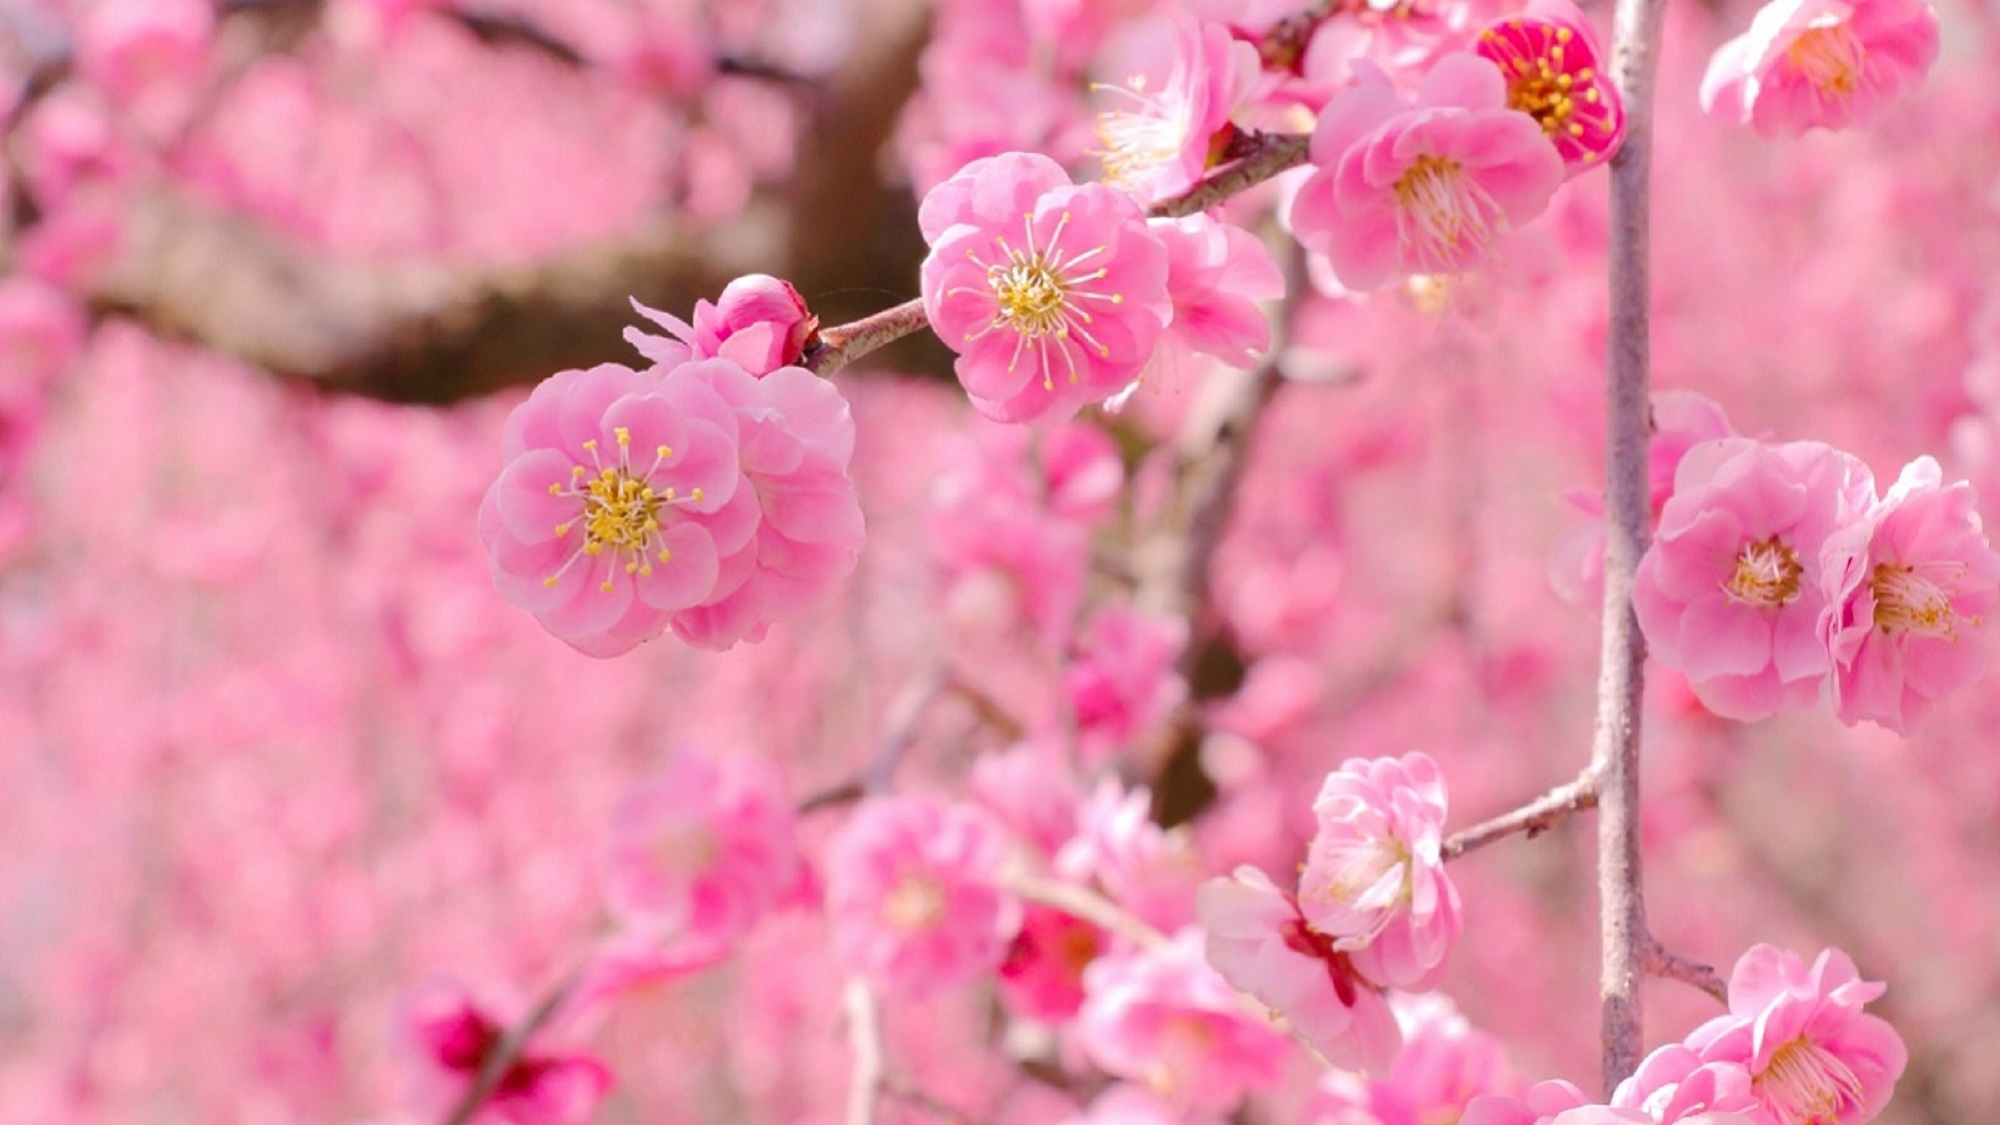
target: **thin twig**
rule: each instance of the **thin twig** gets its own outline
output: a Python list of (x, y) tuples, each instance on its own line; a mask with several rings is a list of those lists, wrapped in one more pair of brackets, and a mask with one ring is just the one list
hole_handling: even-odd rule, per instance
[[(1153, 217), (1180, 217), (1203, 211), (1242, 191), (1306, 162), (1308, 151), (1308, 137), (1294, 134), (1262, 134), (1254, 137), (1247, 155), (1210, 171), (1203, 180), (1183, 192), (1151, 207), (1148, 214)], [(803, 358), (803, 365), (823, 378), (888, 344), (929, 327), (922, 299), (913, 299), (861, 319), (821, 330), (818, 344)]]
[(1004, 880), (1006, 888), (1024, 900), (1055, 908), (1107, 931), (1124, 937), (1143, 948), (1156, 949), (1169, 945), (1169, 939), (1160, 931), (1101, 896), (1082, 886), (1025, 873), (1012, 873)]
[(530, 1040), (556, 1013), (575, 990), (583, 978), (584, 972), (580, 967), (540, 1001), (525, 1018), (509, 1029), (485, 1057), (475, 1080), (445, 1118), (442, 1125), (466, 1125), (499, 1086), (506, 1075), (520, 1060)]
[(1700, 990), (1726, 1005), (1728, 1001), (1728, 984), (1712, 966), (1692, 961), (1669, 951), (1658, 941), (1649, 937), (1644, 947), (1644, 962), (1646, 970), (1651, 976), (1682, 982)]
[(1576, 813), (1597, 807), (1597, 773), (1587, 767), (1577, 778), (1516, 809), (1453, 834), (1444, 841), (1441, 851), (1443, 860), (1452, 860), (1511, 835), (1525, 834), (1529, 839), (1547, 831)]
[(884, 1065), (878, 1005), (874, 994), (863, 977), (855, 975), (848, 978), (843, 997), (853, 1064), (845, 1118), (847, 1125), (872, 1125), (884, 1082)]
[(1323, 22), (1342, 6), (1341, 0), (1315, 0), (1306, 9), (1275, 22), (1257, 43), (1260, 60), (1267, 69), (1282, 70), (1296, 70), (1314, 33)]
[(1640, 988), (1649, 943), (1641, 881), (1639, 821), (1639, 756), (1645, 646), (1631, 604), (1632, 578), (1647, 542), (1650, 513), (1648, 489), (1650, 294), (1648, 246), (1653, 84), (1663, 0), (1617, 0), (1612, 71), (1628, 116), (1624, 145), (1612, 161), (1608, 289), (1606, 544), (1602, 643), (1593, 767), (1599, 774), (1599, 864), (1603, 1073), (1607, 1091), (1634, 1071), (1643, 1051)]

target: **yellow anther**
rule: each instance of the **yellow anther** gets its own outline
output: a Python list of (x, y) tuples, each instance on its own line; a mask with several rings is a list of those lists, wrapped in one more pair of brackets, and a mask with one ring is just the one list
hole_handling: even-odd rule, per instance
[(614, 428), (614, 433), (617, 443), (621, 446), (629, 446), (630, 442), (630, 433), (627, 427), (620, 426)]

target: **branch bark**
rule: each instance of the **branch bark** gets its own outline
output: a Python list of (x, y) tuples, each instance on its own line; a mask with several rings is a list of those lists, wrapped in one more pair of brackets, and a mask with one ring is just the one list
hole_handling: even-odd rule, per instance
[(1577, 813), (1598, 806), (1598, 774), (1594, 768), (1586, 768), (1577, 778), (1516, 809), (1453, 834), (1444, 841), (1441, 851), (1443, 860), (1452, 860), (1511, 835), (1524, 834), (1530, 838), (1547, 831)]
[(1643, 1049), (1640, 986), (1653, 943), (1647, 930), (1642, 889), (1639, 826), (1639, 759), (1645, 646), (1631, 605), (1632, 578), (1647, 542), (1650, 517), (1647, 472), (1649, 429), (1649, 294), (1648, 244), (1653, 88), (1663, 0), (1617, 0), (1612, 75), (1628, 113), (1624, 145), (1612, 161), (1609, 249), (1609, 336), (1606, 373), (1607, 407), (1606, 551), (1600, 677), (1592, 769), (1598, 774), (1603, 1072), (1607, 1091), (1635, 1070)]

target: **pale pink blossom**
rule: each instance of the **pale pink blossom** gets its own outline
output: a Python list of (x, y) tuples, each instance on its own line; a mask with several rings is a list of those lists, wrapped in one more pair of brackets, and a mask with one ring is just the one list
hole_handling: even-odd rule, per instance
[(1938, 17), (1925, 0), (1775, 0), (1758, 11), (1747, 31), (1717, 49), (1701, 82), (1702, 107), (1720, 118), (1752, 126), (1761, 137), (1797, 136), (1814, 127), (1837, 129), (1870, 121), (1888, 103), (1918, 85), (1937, 58), (1940, 43)]
[[(439, 976), (419, 986), (399, 1004), (395, 1017), (394, 1037), (398, 1055), (408, 1077), (407, 1105), (427, 1120), (442, 1120), (469, 1090), (508, 1027), (475, 1002), (462, 983)], [(529, 1047), (507, 1069), (472, 1121), (484, 1125), (576, 1125), (588, 1121), (611, 1082), (610, 1071), (587, 1055), (552, 1054)]]
[(203, 77), (215, 23), (214, 5), (206, 0), (101, 0), (89, 7), (78, 31), (77, 69), (84, 78), (126, 107), (160, 86), (189, 86)]
[(799, 857), (794, 815), (770, 766), (752, 754), (719, 759), (690, 751), (675, 753), (661, 771), (629, 787), (611, 813), (606, 864), (606, 896), (622, 920), (672, 943), (727, 949), (737, 944), (770, 912), (796, 893), (803, 870)]
[(999, 966), (1021, 922), (1021, 904), (998, 885), (1006, 841), (999, 827), (975, 806), (947, 803), (923, 796), (873, 797), (857, 808), (827, 850), (824, 902), (831, 922), (833, 948), (840, 961), (888, 990), (919, 991), (964, 983)]
[(691, 358), (729, 358), (754, 376), (764, 376), (782, 367), (798, 365), (819, 324), (791, 283), (767, 275), (749, 274), (729, 282), (715, 303), (704, 299), (696, 302), (692, 324), (632, 300), (635, 311), (670, 333), (667, 338), (630, 326), (625, 331), (626, 340), (653, 362), (670, 368)]
[(1182, 191), (1198, 181), (1217, 153), (1216, 137), (1231, 128), (1230, 117), (1251, 94), (1259, 78), (1260, 66), (1255, 46), (1234, 37), (1223, 24), (1183, 18), (1176, 21), (1168, 72), (1154, 89), (1145, 75), (1134, 76), (1124, 86), (1102, 87), (1121, 100), (1098, 116), (1097, 130), (1106, 182), (1150, 203)]
[(1684, 1040), (1704, 1061), (1736, 1063), (1749, 1070), (1752, 1092), (1775, 1125), (1860, 1125), (1875, 1118), (1887, 1102), (1909, 1059), (1902, 1039), (1888, 1023), (1861, 1010), (1887, 990), (1881, 983), (1864, 981), (1850, 957), (1837, 950), (1823, 950), (1809, 968), (1792, 952), (1757, 944), (1740, 957), (1729, 980), (1729, 1014), (1707, 1021)]
[(1122, 1084), (1114, 1085), (1094, 1100), (1085, 1114), (1066, 1118), (1060, 1125), (1192, 1125), (1187, 1115), (1146, 1088)]
[(1078, 1040), (1089, 1057), (1109, 1074), (1142, 1084), (1178, 1107), (1226, 1111), (1245, 1093), (1278, 1079), (1288, 1046), (1284, 1036), (1254, 1015), (1239, 994), (1205, 962), (1200, 929), (1189, 927), (1160, 949), (1134, 949), (1097, 958), (1084, 973), (1086, 998), (1075, 1025)]
[(1101, 184), (1073, 185), (1058, 164), (1037, 154), (1012, 153), (973, 162), (925, 196), (919, 221), (931, 249), (922, 266), (923, 298), (931, 325), (945, 344), (959, 354), (955, 370), (977, 410), (995, 420), (1017, 422), (1066, 415), (1087, 404), (1104, 400), (1132, 383), (1151, 360), (1173, 309), (1167, 293), (1167, 253), (1130, 196)]
[(1409, 105), (1384, 81), (1364, 82), (1331, 101), (1319, 116), (1310, 142), (1314, 171), (1295, 195), (1289, 215), (1290, 226), (1305, 247), (1324, 254), (1341, 283), (1351, 290), (1372, 290), (1402, 275), (1467, 272), (1484, 262), (1498, 237), (1541, 214), (1563, 177), (1563, 161), (1533, 119), (1506, 106), (1506, 87), (1496, 66), (1476, 56), (1454, 53), (1437, 61)]
[(1569, 177), (1606, 162), (1624, 138), (1624, 112), (1620, 96), (1602, 68), (1603, 56), (1588, 18), (1570, 0), (1532, 0), (1524, 10), (1491, 23), (1479, 35), (1476, 52), (1494, 63), (1505, 78), (1508, 106), (1533, 118), (1560, 154)]
[(1349, 759), (1327, 776), (1313, 805), (1317, 828), (1299, 877), (1298, 905), (1311, 930), (1332, 939), (1332, 948), (1347, 955), (1360, 975), (1379, 985), (1417, 991), (1434, 987), (1444, 972), (1445, 958), (1462, 928), (1458, 893), (1445, 871), (1440, 851), (1447, 806), (1445, 787), (1434, 760), (1419, 752), (1397, 758)]
[(1664, 505), (1656, 534), (1637, 571), (1632, 602), (1651, 651), (1662, 663), (1680, 670), (1708, 709), (1727, 717), (1749, 721), (1813, 703), (1831, 668), (1831, 659), (1819, 629), (1827, 598), (1817, 571), (1821, 549), (1839, 526), (1864, 517), (1874, 501), (1872, 476), (1853, 456), (1818, 442), (1770, 444), (1740, 437), (1705, 442), (1689, 450), (1676, 471), (1674, 496)]
[(1849, 725), (1868, 720), (1902, 733), (1940, 697), (1974, 683), (1986, 668), (1987, 630), (1983, 627), (2000, 591), (2000, 561), (1984, 533), (1972, 486), (1962, 481), (1946, 487), (1937, 461), (1925, 455), (1910, 463), (1872, 516), (1838, 530), (1828, 540), (1821, 559), (1830, 600), (1821, 627), (1832, 654), (1835, 712)]
[(756, 494), (741, 484), (736, 413), (719, 395), (696, 379), (665, 379), (608, 364), (558, 373), (543, 381), (509, 417), (502, 443), (506, 464), (481, 505), (478, 525), (501, 596), (534, 615), (552, 633), (590, 656), (613, 656), (664, 632), (673, 613), (713, 597), (722, 559), (744, 548), (757, 524)]
[(1148, 225), (1168, 251), (1168, 293), (1174, 309), (1163, 346), (1181, 351), (1206, 354), (1238, 368), (1250, 368), (1270, 345), (1270, 322), (1258, 302), (1282, 296), (1285, 290), (1284, 276), (1262, 241), (1246, 229), (1199, 214), (1178, 219), (1152, 219)]
[(1095, 880), (1117, 904), (1160, 930), (1176, 930), (1193, 920), (1194, 896), (1204, 876), (1184, 829), (1163, 829), (1152, 818), (1152, 794), (1145, 786), (1123, 787), (1113, 778), (1105, 778), (1079, 811), (1077, 835), (1055, 856), (1054, 869), (1062, 877), (1079, 882)]
[(44, 396), (53, 382), (75, 362), (81, 352), (88, 327), (82, 306), (72, 296), (28, 276), (0, 277), (0, 406), (23, 398)]
[(1229, 877), (1209, 880), (1199, 891), (1196, 908), (1207, 933), (1205, 951), (1209, 964), (1233, 986), (1252, 995), (1282, 1018), (1291, 1032), (1332, 1066), (1378, 1072), (1385, 1070), (1401, 1046), (1401, 1030), (1379, 986), (1359, 976), (1347, 955), (1334, 949), (1332, 940), (1308, 927), (1295, 901), (1255, 868), (1240, 867)]
[(772, 624), (797, 620), (828, 601), (855, 567), (866, 533), (856, 488), (849, 472), (856, 434), (849, 404), (835, 385), (800, 367), (782, 367), (758, 377), (727, 358), (689, 364), (672, 372), (670, 378), (706, 385), (734, 409), (739, 429), (739, 465), (757, 514), (754, 533), (740, 549), (719, 559), (716, 584), (707, 598), (672, 615), (674, 635), (696, 647), (721, 651), (743, 640), (760, 641)]
[(1054, 736), (1044, 736), (1025, 741), (1003, 750), (979, 755), (972, 764), (969, 785), (972, 795), (1007, 828), (1014, 838), (1044, 858), (1052, 858), (1077, 832), (1082, 793), (1065, 746)]

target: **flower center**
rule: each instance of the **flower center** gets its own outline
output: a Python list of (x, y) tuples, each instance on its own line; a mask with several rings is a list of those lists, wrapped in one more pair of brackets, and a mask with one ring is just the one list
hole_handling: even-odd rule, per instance
[(1566, 157), (1588, 161), (1600, 158), (1617, 128), (1617, 121), (1599, 87), (1595, 70), (1588, 66), (1570, 69), (1576, 61), (1591, 61), (1587, 50), (1572, 58), (1574, 30), (1516, 18), (1480, 34), (1480, 53), (1497, 63), (1507, 80), (1509, 107), (1532, 116)]
[(1787, 52), (1791, 62), (1822, 95), (1844, 99), (1858, 88), (1863, 78), (1866, 50), (1849, 25), (1843, 21), (1808, 28), (1793, 41)]
[(674, 488), (655, 489), (650, 477), (674, 454), (666, 445), (657, 446), (652, 466), (636, 472), (630, 462), (631, 435), (627, 427), (614, 427), (619, 461), (608, 466), (599, 459), (599, 443), (594, 439), (582, 443), (594, 462), (592, 468), (573, 465), (570, 480), (549, 485), (550, 495), (576, 499), (581, 505), (577, 516), (554, 526), (557, 538), (567, 537), (581, 523), (584, 541), (555, 572), (544, 579), (545, 586), (554, 587), (565, 572), (580, 559), (594, 560), (609, 550), (613, 558), (598, 589), (607, 594), (614, 589), (618, 560), (623, 558), (623, 573), (651, 577), (654, 561), (669, 562), (672, 556), (661, 537), (661, 508), (683, 502), (699, 503), (704, 498), (700, 487), (680, 498)]
[(1125, 95), (1136, 104), (1136, 111), (1114, 110), (1099, 114), (1096, 133), (1104, 148), (1098, 152), (1107, 183), (1126, 188), (1132, 187), (1151, 169), (1177, 161), (1193, 127), (1185, 96), (1171, 101), (1146, 95), (1144, 76), (1134, 76), (1125, 87), (1097, 87)]
[(1298, 901), (1314, 906), (1315, 924), (1334, 939), (1333, 948), (1342, 952), (1362, 948), (1374, 940), (1394, 917), (1395, 907), (1411, 901), (1414, 879), (1412, 856), (1408, 848), (1392, 836), (1381, 835), (1320, 842), (1303, 869)]
[(1797, 553), (1778, 536), (1773, 535), (1765, 539), (1745, 544), (1737, 556), (1734, 575), (1721, 586), (1725, 595), (1736, 604), (1767, 608), (1778, 608), (1789, 604), (1799, 596), (1803, 572)]
[(1498, 207), (1485, 191), (1469, 181), (1460, 162), (1426, 153), (1418, 157), (1394, 184), (1399, 242), (1422, 269), (1417, 272), (1448, 273), (1462, 268), (1468, 258), (1467, 249), (1475, 256), (1490, 240), (1499, 221)]
[(1766, 1067), (1753, 1078), (1753, 1090), (1782, 1125), (1837, 1125), (1843, 1111), (1861, 1104), (1865, 1093), (1861, 1081), (1841, 1059), (1802, 1034), (1776, 1049)]
[(1962, 564), (1946, 562), (1914, 565), (1883, 563), (1874, 568), (1870, 582), (1870, 591), (1874, 600), (1873, 624), (1879, 631), (1892, 636), (1899, 633), (1955, 639), (1958, 617), (1950, 598), (1951, 587), (1963, 570)]
[[(1109, 274), (1108, 268), (1091, 262), (1108, 251), (1108, 245), (1098, 244), (1073, 255), (1061, 244), (1072, 214), (1063, 211), (1044, 245), (1038, 247), (1033, 213), (1024, 215), (1025, 249), (1012, 246), (1005, 237), (995, 237), (995, 244), (1004, 257), (990, 264), (971, 254), (972, 261), (986, 269), (986, 282), (997, 307), (991, 322), (968, 337), (969, 342), (997, 329), (1012, 332), (1017, 340), (1007, 368), (1012, 372), (1032, 347), (1034, 362), (1042, 368), (1045, 389), (1055, 388), (1051, 350), (1058, 354), (1071, 384), (1080, 380), (1074, 346), (1078, 342), (1106, 358), (1111, 350), (1094, 336), (1089, 328), (1096, 320), (1085, 304), (1095, 301), (1122, 305), (1123, 294), (1097, 291), (1093, 286)], [(958, 287), (948, 292), (963, 292), (969, 287)]]
[(937, 879), (927, 874), (913, 873), (902, 877), (884, 900), (884, 917), (895, 927), (906, 932), (929, 928), (941, 920), (945, 912), (945, 898), (944, 889)]

